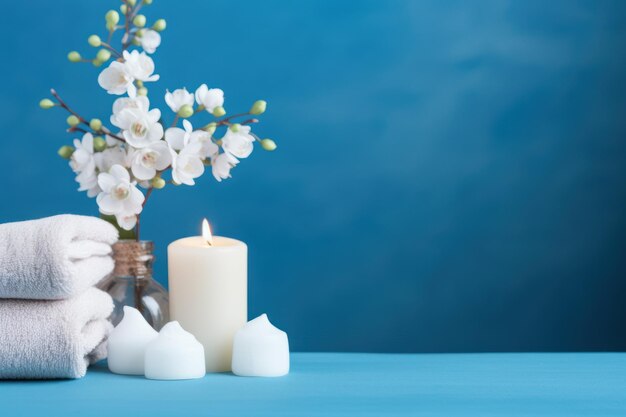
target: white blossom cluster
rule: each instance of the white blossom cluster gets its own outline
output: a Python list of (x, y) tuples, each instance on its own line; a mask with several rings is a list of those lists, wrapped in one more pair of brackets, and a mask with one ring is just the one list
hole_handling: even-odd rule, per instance
[[(79, 184), (79, 191), (86, 191), (89, 197), (95, 197), (101, 214), (114, 216), (119, 226), (126, 230), (134, 229), (147, 197), (143, 191), (163, 188), (167, 182), (163, 177), (167, 171), (174, 185), (193, 185), (209, 165), (214, 178), (218, 181), (229, 178), (231, 169), (252, 153), (254, 141), (260, 141), (263, 148), (273, 151), (275, 144), (269, 139), (261, 140), (251, 132), (250, 124), (259, 121), (253, 118), (240, 123), (233, 123), (231, 118), (259, 114), (265, 112), (265, 101), (257, 101), (247, 113), (221, 118), (225, 115), (223, 90), (202, 84), (193, 94), (182, 88), (165, 92), (165, 102), (174, 114), (171, 118), (174, 122), (168, 127), (163, 123), (161, 110), (151, 107), (144, 83), (157, 81), (154, 62), (148, 54), (154, 53), (161, 43), (161, 35), (153, 29), (139, 30), (127, 31), (125, 37), (135, 34), (135, 46), (144, 50), (129, 50), (124, 42), (122, 51), (98, 76), (98, 84), (110, 94), (120, 96), (113, 103), (110, 123), (114, 128), (108, 129), (97, 118), (88, 122), (73, 111), (53, 92), (59, 103), (46, 99), (40, 103), (43, 108), (60, 106), (73, 113), (68, 119), (71, 132), (84, 131), (82, 139), (75, 139), (73, 147), (66, 156)], [(214, 121), (198, 129), (194, 129), (189, 117), (205, 111), (214, 117)], [(220, 138), (213, 137), (218, 127), (226, 129)], [(94, 34), (88, 41), (101, 44), (99, 38), (93, 39)], [(109, 25), (110, 11), (107, 17), (109, 31), (117, 27)], [(80, 128), (81, 123), (87, 125), (89, 129)], [(75, 62), (81, 58), (73, 57), (69, 59)]]

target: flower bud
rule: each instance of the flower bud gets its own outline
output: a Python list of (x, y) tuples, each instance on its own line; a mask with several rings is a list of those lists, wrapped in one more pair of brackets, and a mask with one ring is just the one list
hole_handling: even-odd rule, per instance
[(105, 18), (107, 25), (111, 25), (112, 26), (116, 25), (119, 21), (120, 17), (118, 12), (114, 10), (110, 10), (106, 13)]
[(146, 18), (145, 16), (140, 14), (140, 15), (135, 16), (135, 17), (133, 20), (133, 24), (138, 27), (144, 27), (146, 23)]
[(134, 7), (136, 4), (136, 0), (127, 0), (127, 3), (132, 7)]
[(93, 142), (94, 151), (99, 152), (101, 152), (106, 149), (106, 141), (103, 137), (99, 136), (95, 136), (97, 137), (94, 137)]
[(220, 117), (225, 115), (226, 113), (225, 109), (221, 106), (217, 106), (219, 107), (215, 107), (212, 114), (216, 117)]
[(66, 145), (64, 146), (63, 146), (57, 151), (58, 155), (65, 159), (69, 159), (72, 155), (75, 149), (72, 146)]
[(217, 125), (213, 122), (210, 123), (203, 127), (203, 131), (204, 130), (210, 134), (212, 135), (216, 130)]
[(161, 189), (165, 187), (166, 183), (166, 182), (163, 178), (159, 177), (156, 177), (152, 179), (151, 184), (153, 188), (157, 189)]
[(233, 132), (238, 132), (241, 126), (241, 125), (237, 123), (233, 123), (235, 124), (230, 125), (229, 129)]
[(81, 55), (76, 51), (71, 51), (67, 56), (69, 61), (72, 62), (79, 62), (81, 59)]
[(96, 67), (100, 67), (103, 63), (104, 62), (96, 58), (91, 61), (94, 66)]
[(137, 90), (137, 95), (142, 96), (147, 96), (148, 92), (147, 88), (143, 87), (142, 87)]
[(111, 52), (109, 50), (105, 49), (100, 49), (97, 54), (96, 57), (97, 60), (104, 62), (108, 61), (111, 56)]
[(183, 118), (187, 118), (193, 115), (194, 114), (194, 110), (192, 106), (187, 104), (181, 107), (178, 112), (177, 115)]
[(101, 41), (100, 37), (94, 34), (94, 35), (89, 36), (88, 41), (89, 45), (90, 45), (93, 47), (98, 47), (101, 45)]
[(120, 7), (120, 12), (125, 15), (127, 11), (127, 7), (126, 4), (122, 4)]
[(254, 102), (249, 112), (250, 114), (255, 115), (259, 115), (265, 112), (267, 104), (266, 101), (262, 100), (257, 100), (259, 101)]
[(143, 0), (143, 4), (148, 5), (152, 4), (152, 0)]
[(153, 24), (152, 29), (159, 32), (165, 30), (166, 26), (166, 21), (163, 19), (159, 19)]
[(276, 143), (273, 140), (269, 139), (265, 139), (261, 140), (261, 145), (264, 150), (269, 151), (274, 151), (277, 147)]
[(91, 120), (89, 123), (90, 128), (95, 131), (100, 131), (101, 127), (102, 129), (102, 123), (100, 119), (94, 118), (95, 119), (91, 119)]
[(48, 109), (54, 107), (55, 105), (53, 101), (49, 99), (45, 98), (46, 99), (42, 99), (39, 103), (40, 108), (44, 109)]
[(67, 117), (66, 121), (68, 125), (72, 127), (77, 126), (80, 122), (79, 118), (78, 117), (74, 115), (71, 115)]

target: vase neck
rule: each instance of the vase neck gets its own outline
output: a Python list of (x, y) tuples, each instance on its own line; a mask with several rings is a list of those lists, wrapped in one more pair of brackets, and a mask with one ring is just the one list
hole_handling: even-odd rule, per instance
[(154, 258), (153, 252), (155, 247), (152, 241), (120, 240), (113, 245), (113, 255), (115, 263), (114, 275), (120, 277), (149, 278), (152, 276), (152, 269)]

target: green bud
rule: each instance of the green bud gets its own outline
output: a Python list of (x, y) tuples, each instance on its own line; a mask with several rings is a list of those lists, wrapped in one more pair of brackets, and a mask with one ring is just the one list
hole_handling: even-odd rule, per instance
[(193, 115), (194, 113), (193, 107), (191, 105), (187, 105), (187, 104), (181, 107), (178, 112), (177, 115), (183, 118), (187, 118)]
[(66, 120), (66, 121), (68, 125), (73, 127), (78, 125), (80, 122), (80, 121), (77, 116), (73, 115), (70, 115)]
[(104, 62), (108, 61), (111, 56), (111, 52), (109, 50), (105, 49), (100, 49), (97, 54), (96, 57), (97, 60)]
[(110, 10), (106, 13), (105, 18), (107, 25), (111, 25), (112, 26), (116, 25), (119, 21), (120, 17), (118, 12), (114, 10)]
[(257, 100), (259, 101), (254, 102), (249, 112), (250, 114), (255, 115), (259, 115), (265, 112), (267, 104), (266, 101), (262, 100)]
[(89, 123), (90, 128), (95, 131), (100, 131), (100, 130), (102, 127), (102, 123), (100, 119), (99, 119), (93, 118), (95, 119), (91, 119), (91, 120)]
[(143, 4), (148, 5), (152, 4), (152, 0), (143, 0)]
[(157, 189), (161, 189), (165, 187), (166, 183), (166, 182), (163, 178), (159, 177), (156, 177), (152, 179), (151, 184), (153, 188)]
[(133, 20), (133, 24), (138, 27), (144, 27), (146, 23), (146, 18), (145, 16), (140, 14), (140, 15), (135, 16), (135, 17)]
[(143, 37), (145, 32), (145, 29), (138, 29), (136, 33), (137, 37)]
[(153, 24), (152, 29), (159, 32), (165, 30), (166, 26), (166, 21), (163, 19), (159, 19)]
[(79, 62), (81, 59), (81, 55), (76, 51), (71, 51), (67, 56), (69, 61), (72, 62)]
[(277, 147), (276, 143), (273, 140), (269, 139), (265, 139), (261, 140), (261, 145), (264, 150), (269, 151), (274, 151)]
[(230, 125), (229, 129), (233, 132), (238, 132), (241, 126), (241, 125), (237, 123), (233, 123), (235, 124)]
[(58, 155), (65, 159), (69, 159), (72, 155), (75, 149), (72, 146), (66, 145), (64, 146), (63, 146), (57, 151)]
[(125, 15), (127, 11), (127, 7), (126, 4), (122, 4), (120, 7), (120, 9), (121, 13)]
[(208, 124), (202, 129), (204, 130), (210, 134), (212, 135), (216, 130), (217, 125), (215, 125), (217, 124), (213, 122)]
[(104, 62), (96, 58), (91, 61), (94, 66), (96, 67), (100, 67)]
[(94, 151), (99, 152), (100, 152), (106, 149), (106, 141), (103, 137), (99, 136), (95, 136), (93, 140)]
[(101, 41), (100, 37), (94, 34), (94, 35), (89, 36), (88, 41), (89, 45), (90, 45), (93, 47), (98, 47), (101, 45)]
[(39, 106), (43, 109), (49, 109), (55, 106), (54, 102), (52, 100), (45, 98), (47, 99), (43, 99), (39, 102)]
[(220, 117), (225, 115), (226, 113), (225, 109), (221, 106), (217, 107), (215, 107), (212, 113), (215, 117)]
[(136, 4), (136, 0), (127, 0), (127, 3), (132, 7), (134, 7)]
[(147, 88), (143, 87), (142, 87), (137, 90), (137, 94), (140, 96), (147, 96), (148, 92)]
[(131, 41), (132, 44), (136, 46), (142, 45), (141, 44), (140, 40), (136, 37), (133, 37)]

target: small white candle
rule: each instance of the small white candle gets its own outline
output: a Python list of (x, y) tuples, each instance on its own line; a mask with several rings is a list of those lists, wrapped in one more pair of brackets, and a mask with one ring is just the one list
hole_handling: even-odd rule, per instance
[(232, 363), (233, 373), (240, 376), (274, 377), (286, 375), (289, 371), (289, 347), (287, 334), (271, 324), (265, 313), (249, 322), (237, 332), (234, 339)]
[(144, 375), (144, 358), (146, 349), (149, 343), (155, 340), (158, 334), (147, 322), (138, 310), (132, 307), (124, 306), (124, 313), (122, 321), (115, 327), (108, 339), (108, 366), (111, 372), (119, 374), (134, 375)]
[(147, 379), (170, 380), (193, 379), (202, 378), (205, 374), (205, 366), (203, 346), (199, 343), (193, 335), (183, 329), (178, 322), (174, 321), (165, 325), (161, 330), (157, 338), (149, 344), (145, 356), (145, 375)]
[(228, 237), (211, 236), (206, 219), (203, 223), (203, 236), (191, 237), (177, 240), (168, 246), (168, 270), (170, 310), (171, 318), (180, 322), (183, 327), (197, 337), (204, 347), (206, 368), (206, 372), (225, 372), (231, 370), (232, 347), (234, 333), (247, 322), (247, 247), (245, 243)]

